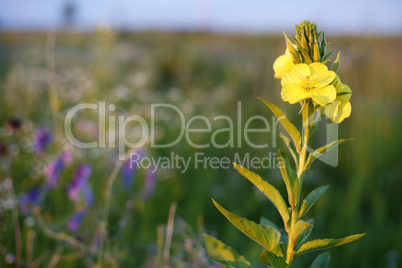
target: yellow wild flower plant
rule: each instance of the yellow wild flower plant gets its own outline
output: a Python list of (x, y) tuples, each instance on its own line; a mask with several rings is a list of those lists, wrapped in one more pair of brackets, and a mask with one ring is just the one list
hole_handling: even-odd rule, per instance
[[(285, 54), (278, 57), (273, 65), (274, 71), (274, 77), (281, 80), (281, 98), (286, 102), (293, 104), (299, 103), (301, 107), (302, 126), (300, 131), (289, 121), (284, 113), (274, 104), (261, 99), (264, 104), (273, 112), (288, 134), (281, 136), (285, 146), (289, 152), (290, 158), (283, 150), (278, 150), (277, 159), (282, 177), (286, 186), (287, 200), (283, 198), (281, 193), (269, 182), (246, 168), (234, 163), (238, 172), (253, 184), (268, 198), (278, 211), (282, 219), (283, 228), (278, 228), (276, 224), (262, 217), (259, 223), (254, 222), (230, 212), (213, 200), (214, 205), (234, 226), (261, 246), (262, 250), (259, 261), (271, 268), (291, 268), (294, 259), (302, 254), (317, 250), (321, 250), (345, 244), (361, 238), (364, 234), (351, 235), (338, 239), (322, 239), (308, 240), (314, 224), (314, 220), (305, 218), (307, 213), (321, 195), (327, 191), (328, 186), (321, 186), (309, 193), (302, 200), (302, 188), (304, 175), (315, 159), (319, 158), (326, 152), (346, 140), (338, 140), (313, 150), (309, 149), (309, 141), (318, 126), (320, 116), (325, 113), (334, 123), (339, 123), (351, 115), (351, 105), (349, 101), (352, 93), (351, 89), (343, 83), (337, 74), (339, 67), (339, 54), (329, 70), (327, 66), (331, 52), (326, 53), (327, 42), (323, 31), (318, 32), (316, 24), (309, 21), (302, 21), (296, 28), (296, 37), (285, 36), (287, 47)], [(213, 237), (205, 234), (205, 242), (208, 253), (212, 260), (226, 267), (233, 267), (252, 268), (252, 264), (235, 250)], [(310, 267), (314, 268), (327, 267), (330, 259), (329, 253), (325, 252), (317, 256)]]

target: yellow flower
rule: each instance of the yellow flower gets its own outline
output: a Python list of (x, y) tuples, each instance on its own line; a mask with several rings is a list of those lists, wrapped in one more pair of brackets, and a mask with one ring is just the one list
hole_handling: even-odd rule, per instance
[(329, 104), (325, 107), (324, 112), (333, 122), (338, 123), (342, 122), (346, 118), (350, 116), (351, 112), (351, 105), (349, 101), (351, 97), (352, 93), (351, 89), (347, 85), (343, 84), (338, 75), (332, 83), (335, 88), (337, 93), (337, 97), (335, 101)]
[(329, 70), (324, 64), (315, 62), (308, 65), (303, 63), (295, 65), (290, 72), (286, 73), (281, 80), (282, 87), (281, 96), (283, 100), (292, 104), (311, 98), (317, 105), (324, 106), (332, 102), (336, 99), (336, 89), (332, 83), (336, 76), (334, 72)]
[(291, 58), (290, 53), (288, 49), (286, 49), (285, 52), (285, 54), (278, 57), (275, 61), (273, 65), (273, 68), (275, 72), (274, 77), (277, 79), (281, 79), (283, 76), (285, 74), (289, 72), (290, 72), (294, 65)]

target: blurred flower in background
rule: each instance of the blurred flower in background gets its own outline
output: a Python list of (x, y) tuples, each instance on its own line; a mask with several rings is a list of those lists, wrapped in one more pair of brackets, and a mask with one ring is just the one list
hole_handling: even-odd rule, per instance
[(41, 194), (42, 192), (40, 187), (36, 186), (35, 186), (30, 189), (24, 194), (20, 197), (19, 202), (21, 209), (21, 211), (25, 214), (29, 214), (34, 207), (39, 204), (40, 198), (41, 198)]
[(60, 156), (64, 164), (64, 165), (69, 166), (73, 163), (73, 159), (72, 154), (68, 151), (64, 150), (61, 154), (61, 156)]
[(45, 167), (45, 177), (46, 175), (48, 185), (53, 188), (57, 186), (60, 176), (66, 167), (72, 164), (73, 159), (71, 153), (67, 151), (62, 151), (61, 156), (52, 161), (52, 162)]
[(80, 209), (71, 216), (67, 224), (69, 230), (73, 232), (77, 231), (80, 227), (83, 219), (88, 212), (86, 209)]
[(72, 182), (68, 188), (68, 196), (74, 203), (78, 204), (82, 204), (83, 201), (85, 205), (90, 206), (93, 204), (93, 194), (91, 188), (89, 187), (88, 180), (92, 172), (92, 168), (87, 164), (83, 164), (78, 167)]
[(53, 136), (49, 128), (47, 127), (42, 127), (36, 131), (34, 135), (33, 146), (33, 150), (35, 154), (42, 154), (45, 150), (47, 146), (49, 146), (53, 139)]
[(64, 169), (64, 164), (61, 158), (56, 158), (58, 159), (53, 160), (50, 164), (45, 167), (45, 175), (47, 179), (47, 183), (51, 188), (56, 187), (60, 176)]

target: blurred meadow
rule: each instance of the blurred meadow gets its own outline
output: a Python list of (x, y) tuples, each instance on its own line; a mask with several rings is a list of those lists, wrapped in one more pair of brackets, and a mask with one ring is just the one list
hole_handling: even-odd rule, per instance
[[(261, 215), (279, 224), (280, 218), (272, 204), (267, 200), (233, 169), (195, 168), (193, 164), (183, 173), (177, 169), (157, 169), (155, 173), (148, 169), (131, 170), (117, 158), (117, 148), (78, 149), (67, 140), (64, 129), (66, 113), (77, 104), (105, 102), (116, 106), (116, 110), (108, 115), (139, 115), (151, 123), (151, 104), (166, 103), (174, 105), (184, 112), (186, 120), (199, 114), (213, 121), (214, 117), (224, 115), (236, 120), (240, 101), (243, 121), (258, 114), (272, 121), (272, 113), (255, 96), (271, 101), (286, 112), (297, 127), (297, 108), (280, 100), (280, 81), (274, 79), (272, 65), (275, 59), (285, 51), (283, 36), (255, 35), (230, 35), (206, 33), (124, 32), (101, 29), (89, 33), (60, 32), (56, 33), (0, 33), (0, 267), (14, 267), (18, 262), (24, 267), (96, 267), (103, 258), (103, 267), (212, 267), (203, 246), (202, 231), (214, 235), (252, 260), (258, 259), (260, 248), (230, 224), (212, 204), (211, 197), (236, 214), (258, 221)], [(331, 267), (402, 267), (402, 142), (401, 138), (402, 128), (402, 64), (401, 37), (353, 36), (345, 37), (327, 36), (332, 50), (341, 51), (340, 75), (353, 91), (351, 116), (339, 126), (339, 137), (356, 139), (339, 147), (339, 166), (334, 168), (317, 160), (305, 181), (304, 195), (319, 186), (332, 185), (308, 214), (315, 219), (313, 238), (334, 237), (366, 232), (366, 236), (356, 242), (331, 250)], [(153, 148), (147, 144), (140, 154), (154, 157), (169, 156), (172, 152), (183, 157), (192, 157), (199, 152), (212, 156), (233, 158), (234, 154), (262, 157), (283, 148), (282, 143), (272, 144), (272, 133), (259, 133), (250, 135), (256, 144), (270, 143), (268, 149), (253, 149), (242, 138), (242, 146), (196, 149), (184, 140), (169, 148)], [(79, 112), (73, 119), (73, 132), (80, 141), (98, 141), (99, 118), (94, 111)], [(180, 124), (170, 114), (158, 113), (155, 125), (156, 138), (159, 143), (173, 141), (180, 134)], [(278, 168), (254, 170), (284, 192)], [(306, 267), (317, 254), (301, 255), (293, 267)], [(198, 144), (208, 143), (211, 138), (210, 132), (193, 136)], [(138, 139), (138, 126), (129, 126), (126, 134), (129, 140)], [(322, 131), (322, 135), (316, 135), (315, 146), (323, 146)], [(223, 145), (228, 137), (223, 134), (218, 137)], [(212, 131), (226, 126), (213, 123)]]

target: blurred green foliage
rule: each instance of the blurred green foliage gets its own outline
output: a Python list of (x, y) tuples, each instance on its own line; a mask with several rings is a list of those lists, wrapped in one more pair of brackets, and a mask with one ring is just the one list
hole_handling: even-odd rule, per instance
[[(171, 103), (184, 111), (187, 119), (195, 115), (202, 115), (213, 121), (214, 116), (225, 115), (237, 120), (237, 102), (241, 101), (243, 122), (254, 115), (262, 115), (272, 121), (272, 114), (254, 95), (275, 103), (289, 115), (297, 114), (297, 108), (280, 101), (280, 82), (273, 79), (272, 63), (285, 49), (282, 36), (242, 36), (201, 33), (121, 33), (104, 30), (92, 33), (59, 33), (53, 38), (51, 34), (0, 33), (0, 122), (3, 126), (10, 116), (21, 118), (27, 127), (22, 138), (27, 148), (33, 129), (48, 124), (56, 133), (57, 141), (50, 150), (56, 155), (66, 145), (63, 127), (66, 112), (77, 103), (105, 101), (116, 105), (116, 115), (139, 115), (150, 120), (150, 104), (155, 103)], [(402, 164), (401, 118), (402, 114), (402, 54), (400, 37), (327, 37), (341, 52), (341, 80), (352, 89), (352, 115), (340, 125), (339, 138), (357, 138), (339, 147), (339, 167), (333, 168), (317, 160), (305, 180), (304, 195), (318, 186), (332, 185), (309, 213), (315, 219), (314, 238), (341, 237), (347, 234), (367, 232), (366, 236), (358, 242), (331, 250), (331, 264), (335, 267), (397, 267), (402, 265)], [(203, 221), (206, 232), (212, 233), (250, 259), (257, 259), (260, 251), (255, 244), (228, 223), (212, 204), (212, 197), (226, 208), (244, 217), (258, 221), (261, 215), (279, 224), (280, 218), (273, 206), (233, 169), (196, 169), (192, 167), (182, 175), (179, 170), (158, 170), (158, 183), (155, 194), (147, 201), (134, 203), (127, 229), (118, 233), (119, 215), (124, 214), (126, 203), (137, 191), (127, 192), (116, 182), (109, 221), (111, 240), (116, 240), (113, 251), (118, 260), (130, 267), (143, 265), (150, 256), (156, 256), (157, 226), (166, 223), (170, 205), (174, 201), (178, 202), (177, 214), (196, 230)], [(182, 156), (194, 157), (194, 153), (202, 151), (208, 156), (227, 157), (232, 159), (235, 154), (263, 157), (269, 153), (275, 154), (282, 144), (273, 144), (271, 134), (253, 134), (251, 139), (258, 144), (269, 143), (269, 149), (253, 149), (242, 139), (242, 147), (194, 149), (184, 140), (172, 148), (158, 149), (148, 148), (152, 156), (168, 156), (173, 152)], [(117, 158), (115, 149), (76, 149), (79, 161), (90, 163), (94, 169), (90, 183), (95, 192), (95, 199), (102, 200), (105, 182)], [(12, 174), (17, 193), (26, 191), (29, 187), (44, 180), (41, 169), (45, 160), (37, 159), (26, 149), (22, 148), (17, 155)], [(56, 227), (63, 229), (63, 223), (71, 210), (67, 200), (62, 197), (63, 188), (49, 196), (45, 206), (49, 219), (57, 217)], [(156, 123), (159, 142), (173, 141), (180, 131), (178, 125), (167, 117)], [(9, 212), (1, 211), (0, 244), (10, 249), (14, 247), (12, 227)], [(35, 258), (56, 244), (38, 231), (34, 252)], [(278, 169), (268, 170), (253, 170), (284, 192)], [(311, 263), (316, 254), (301, 256), (295, 263), (295, 267), (304, 267), (305, 263)], [(325, 127), (313, 142), (317, 146), (324, 145)], [(97, 116), (83, 113), (81, 120), (97, 124)], [(195, 136), (198, 144), (210, 142), (210, 134)], [(101, 217), (93, 212), (85, 222), (95, 222)], [(27, 234), (23, 215), (19, 215), (24, 238)], [(228, 137), (223, 134), (220, 138), (224, 144)], [(4, 263), (4, 255), (0, 252), (0, 263)], [(223, 126), (213, 125), (213, 130)]]

